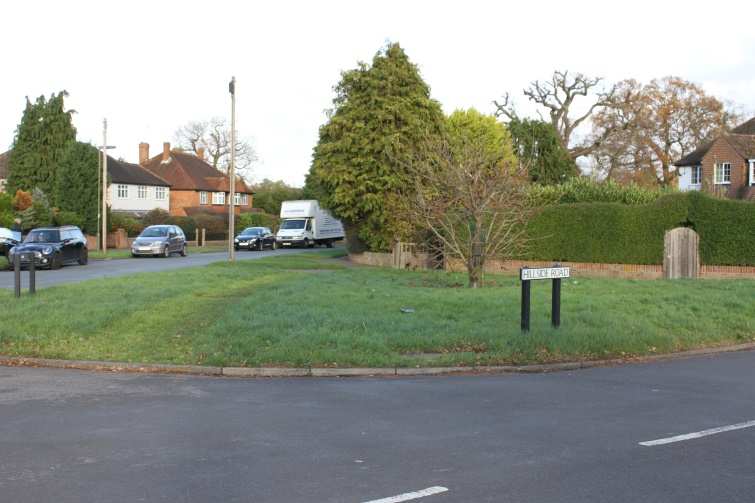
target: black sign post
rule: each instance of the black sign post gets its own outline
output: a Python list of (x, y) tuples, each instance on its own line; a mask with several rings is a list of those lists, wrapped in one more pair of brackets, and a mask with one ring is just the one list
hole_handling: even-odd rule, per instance
[(526, 266), (520, 269), (520, 279), (522, 283), (521, 326), (522, 331), (529, 331), (530, 327), (530, 306), (531, 288), (530, 281), (535, 280), (552, 279), (552, 309), (551, 318), (553, 327), (557, 328), (560, 324), (561, 286), (561, 279), (570, 277), (570, 268), (556, 265), (548, 268), (530, 268)]

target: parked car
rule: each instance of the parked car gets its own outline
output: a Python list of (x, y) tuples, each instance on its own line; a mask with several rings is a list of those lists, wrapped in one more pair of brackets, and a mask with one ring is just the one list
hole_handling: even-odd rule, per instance
[(7, 253), (9, 263), (14, 264), (16, 254), (20, 257), (20, 264), (27, 267), (30, 263), (30, 258), (35, 257), (35, 267), (48, 268), (54, 270), (60, 268), (63, 263), (75, 261), (82, 265), (86, 265), (88, 261), (87, 241), (81, 230), (75, 226), (63, 226), (61, 227), (47, 227), (34, 229), (30, 231), (22, 243), (11, 248)]
[(5, 256), (10, 248), (20, 243), (14, 239), (12, 230), (6, 228), (0, 227), (0, 256)]
[(185, 235), (182, 229), (175, 225), (153, 225), (144, 229), (131, 245), (131, 252), (133, 257), (137, 257), (146, 255), (153, 256), (159, 256), (167, 258), (171, 253), (180, 253), (183, 257), (187, 256), (187, 247)]
[(265, 247), (269, 247), (272, 251), (276, 249), (276, 236), (268, 227), (250, 227), (245, 229), (234, 239), (234, 248), (237, 251), (243, 248), (250, 250), (261, 250)]

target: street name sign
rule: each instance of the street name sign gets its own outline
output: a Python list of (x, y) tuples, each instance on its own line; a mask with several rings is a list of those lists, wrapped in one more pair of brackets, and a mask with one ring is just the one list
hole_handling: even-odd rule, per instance
[(521, 281), (570, 278), (570, 267), (563, 267), (553, 266), (555, 267), (537, 268), (524, 268), (520, 269), (520, 279)]

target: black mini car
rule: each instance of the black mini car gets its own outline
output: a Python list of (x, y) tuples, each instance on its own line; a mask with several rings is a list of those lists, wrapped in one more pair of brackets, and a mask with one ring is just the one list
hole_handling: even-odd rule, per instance
[(15, 256), (19, 255), (21, 266), (28, 266), (33, 256), (35, 267), (54, 269), (59, 269), (63, 263), (75, 261), (84, 266), (88, 263), (88, 254), (87, 241), (81, 230), (75, 226), (63, 226), (61, 227), (49, 227), (33, 229), (28, 234), (22, 243), (8, 250), (7, 257), (9, 264), (14, 264)]
[(250, 250), (261, 250), (265, 247), (269, 247), (272, 251), (276, 249), (276, 238), (274, 233), (267, 227), (249, 227), (240, 233), (234, 240), (234, 248), (237, 251), (243, 248)]

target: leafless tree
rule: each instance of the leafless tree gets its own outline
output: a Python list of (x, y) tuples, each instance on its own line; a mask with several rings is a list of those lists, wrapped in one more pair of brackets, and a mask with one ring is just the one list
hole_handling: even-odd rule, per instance
[(424, 230), (432, 238), (425, 244), (448, 257), (460, 259), (466, 265), (470, 288), (480, 288), (485, 262), (490, 259), (502, 259), (513, 255), (522, 249), (527, 221), (542, 208), (543, 202), (533, 191), (528, 178), (527, 165), (500, 149), (491, 151), (489, 139), (483, 134), (469, 135), (459, 143), (440, 138), (426, 139), (423, 146), (417, 152), (412, 163), (405, 167), (412, 184), (412, 192), (401, 194), (405, 209), (415, 227)]
[[(607, 87), (601, 86), (602, 78), (590, 78), (578, 72), (572, 76), (567, 72), (555, 71), (551, 80), (542, 82), (537, 80), (532, 82), (530, 87), (523, 91), (528, 99), (548, 109), (549, 119), (558, 133), (561, 147), (568, 151), (572, 160), (588, 155), (616, 131), (608, 127), (575, 142), (575, 130), (591, 118), (592, 114), (605, 107), (612, 107), (616, 105), (616, 86)], [(493, 101), (497, 109), (496, 115), (514, 119), (519, 117), (507, 92), (501, 102)], [(593, 100), (585, 112), (575, 118), (574, 102), (577, 97), (587, 97), (592, 95)]]
[[(192, 121), (181, 127), (173, 134), (178, 147), (186, 151), (197, 153), (199, 148), (203, 148), (205, 160), (216, 168), (226, 173), (230, 173), (231, 159), (231, 126), (224, 117), (215, 117), (209, 120)], [(236, 136), (235, 171), (236, 175), (248, 184), (252, 182), (253, 169), (258, 160), (257, 153), (250, 138), (243, 138), (237, 129)]]

